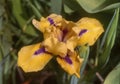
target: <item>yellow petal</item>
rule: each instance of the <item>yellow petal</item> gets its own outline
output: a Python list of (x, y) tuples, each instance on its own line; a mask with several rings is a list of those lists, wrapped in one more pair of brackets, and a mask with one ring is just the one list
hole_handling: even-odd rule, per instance
[(50, 24), (48, 20), (46, 20), (43, 16), (40, 21), (38, 21), (34, 19), (32, 20), (32, 24), (39, 30), (42, 32), (45, 32), (46, 29), (50, 27)]
[(50, 27), (52, 28), (45, 30), (47, 31), (43, 33), (45, 34), (42, 35), (44, 35), (44, 39), (46, 39), (50, 37), (54, 37), (58, 39), (60, 42), (62, 40), (62, 36), (63, 34), (61, 30), (55, 27)]
[(67, 32), (63, 40), (66, 41), (72, 37), (76, 35), (75, 32), (74, 33), (72, 28), (77, 25), (73, 22), (72, 21), (68, 21), (65, 28), (63, 29), (67, 31)]
[(62, 29), (66, 28), (66, 26), (68, 22), (68, 21), (63, 18), (62, 17), (61, 15), (53, 14), (50, 15), (46, 18), (51, 24), (53, 26), (62, 30)]
[(43, 16), (40, 20), (41, 21), (38, 21), (34, 19), (32, 20), (32, 24), (39, 30), (44, 33), (46, 30), (46, 29), (50, 29), (52, 27), (58, 27), (58, 28), (62, 26), (63, 22), (63, 20), (62, 16), (54, 14), (49, 15), (48, 17), (44, 18)]
[(26, 46), (22, 48), (21, 49), (18, 53), (18, 66), (19, 66), (26, 72), (33, 72), (37, 71), (42, 70), (45, 66), (52, 58), (52, 56), (51, 55), (46, 53), (41, 53), (36, 55), (34, 54), (39, 48), (40, 50), (41, 44), (39, 44), (41, 43), (37, 44)]
[(75, 47), (77, 46), (78, 38), (73, 36), (74, 37), (69, 38), (66, 42), (67, 47), (70, 51), (74, 52)]
[[(57, 57), (57, 61), (63, 69), (71, 75), (75, 74), (79, 79), (80, 77), (80, 71), (81, 65), (83, 61), (83, 59), (81, 58), (79, 58), (79, 55), (78, 57), (76, 53), (71, 53), (73, 54), (70, 54), (69, 58), (65, 59), (63, 58)], [(70, 61), (71, 59), (71, 63)]]
[(66, 55), (67, 51), (67, 47), (65, 43), (58, 41), (58, 39), (53, 37), (48, 37), (50, 38), (45, 39), (43, 43), (43, 44), (48, 52), (53, 53), (51, 54), (62, 56), (64, 57)]
[(61, 26), (61, 22), (63, 18), (62, 17), (61, 15), (53, 14), (50, 15), (46, 18), (48, 19), (49, 18), (53, 20), (54, 24), (57, 26)]
[(104, 31), (102, 24), (97, 20), (93, 18), (91, 18), (85, 17), (81, 19), (75, 24), (79, 25), (73, 29), (76, 33), (80, 33), (80, 31), (85, 30), (83, 29), (88, 30), (82, 34), (79, 39), (79, 45), (86, 45), (84, 44), (93, 45), (95, 43), (98, 38)]

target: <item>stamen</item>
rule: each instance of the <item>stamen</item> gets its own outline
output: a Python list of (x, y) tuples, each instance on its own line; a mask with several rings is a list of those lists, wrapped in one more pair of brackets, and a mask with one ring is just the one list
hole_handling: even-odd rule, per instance
[(49, 21), (51, 25), (55, 23), (54, 22), (52, 18), (48, 18), (48, 22)]
[(83, 35), (86, 31), (87, 33), (87, 29), (82, 29), (79, 34), (79, 36)]
[(67, 56), (64, 58), (67, 63), (72, 64), (72, 60), (68, 57), (70, 56)]
[(34, 55), (37, 55), (45, 52), (45, 48), (43, 47), (34, 52)]

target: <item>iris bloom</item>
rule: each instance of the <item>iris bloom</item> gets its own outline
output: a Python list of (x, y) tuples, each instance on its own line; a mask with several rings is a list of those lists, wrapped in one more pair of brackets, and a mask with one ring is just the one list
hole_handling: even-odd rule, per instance
[(81, 46), (87, 44), (91, 46), (92, 45), (93, 45), (98, 38), (102, 33), (104, 31), (102, 26), (100, 22), (98, 20), (91, 18), (86, 17), (81, 19), (77, 22), (68, 21), (63, 18), (62, 17), (62, 16), (54, 14), (52, 14), (45, 18), (43, 16), (40, 21), (38, 21), (34, 19), (33, 20), (32, 22), (35, 27), (43, 33), (44, 39), (41, 43), (36, 44), (23, 47), (18, 53), (18, 66), (19, 66), (26, 72), (33, 72), (42, 70), (50, 60), (54, 57), (55, 57), (59, 65), (67, 72), (71, 75), (75, 74), (79, 79), (80, 75), (80, 70), (83, 59), (76, 53), (75, 49), (77, 46)]

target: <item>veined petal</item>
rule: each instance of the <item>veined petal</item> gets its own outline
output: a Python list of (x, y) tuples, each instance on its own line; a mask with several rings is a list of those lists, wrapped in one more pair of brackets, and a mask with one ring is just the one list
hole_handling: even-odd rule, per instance
[(83, 59), (81, 58), (79, 58), (79, 55), (78, 57), (76, 53), (71, 53), (73, 54), (69, 54), (71, 55), (64, 58), (57, 57), (57, 61), (63, 69), (71, 75), (75, 74), (79, 79), (80, 77), (80, 71), (81, 65), (83, 61)]
[(19, 66), (26, 72), (33, 72), (37, 71), (42, 70), (45, 66), (52, 58), (53, 57), (49, 54), (45, 53), (45, 50), (41, 48), (41, 44), (39, 43), (37, 44), (26, 46), (22, 48), (21, 49), (18, 53), (18, 66)]
[(43, 43), (43, 44), (45, 47), (46, 51), (47, 51), (55, 55), (64, 56), (66, 55), (67, 51), (67, 47), (65, 43), (58, 41), (58, 39), (53, 37), (48, 37), (50, 38), (45, 39)]
[(76, 24), (79, 26), (74, 29), (74, 30), (79, 36), (79, 42), (78, 40), (79, 45), (86, 45), (84, 44), (93, 45), (95, 43), (98, 38), (104, 31), (102, 24), (97, 20), (93, 18), (83, 17), (85, 18), (80, 19)]

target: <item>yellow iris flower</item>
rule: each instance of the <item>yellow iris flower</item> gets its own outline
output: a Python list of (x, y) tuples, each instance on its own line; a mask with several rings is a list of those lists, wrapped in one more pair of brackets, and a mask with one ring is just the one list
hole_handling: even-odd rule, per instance
[(77, 22), (68, 21), (63, 18), (62, 17), (62, 16), (54, 14), (52, 14), (45, 18), (43, 16), (40, 21), (38, 21), (34, 19), (33, 20), (32, 22), (35, 27), (43, 33), (44, 39), (41, 43), (36, 44), (23, 47), (18, 53), (18, 66), (19, 66), (26, 72), (30, 72), (42, 70), (46, 65), (53, 57), (53, 56), (57, 58), (56, 59), (58, 63), (63, 69), (71, 75), (75, 74), (79, 79), (80, 75), (80, 70), (83, 60), (76, 52), (75, 49), (77, 46), (81, 46), (86, 44), (91, 45), (93, 45), (98, 38), (102, 33), (104, 31), (102, 26), (100, 22), (98, 20), (91, 18), (86, 17), (81, 19)]

